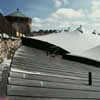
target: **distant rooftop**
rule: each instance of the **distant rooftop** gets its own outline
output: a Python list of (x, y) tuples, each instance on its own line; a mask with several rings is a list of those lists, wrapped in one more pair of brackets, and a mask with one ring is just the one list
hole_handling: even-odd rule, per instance
[(20, 11), (17, 7), (16, 11), (13, 12), (6, 16), (10, 16), (19, 17), (28, 17), (21, 12), (23, 11)]

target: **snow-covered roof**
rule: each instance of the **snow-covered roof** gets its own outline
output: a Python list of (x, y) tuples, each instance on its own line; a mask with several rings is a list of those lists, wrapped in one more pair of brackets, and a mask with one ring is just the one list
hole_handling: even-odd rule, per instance
[[(31, 38), (37, 39), (51, 43), (61, 47), (62, 48), (69, 51), (70, 53), (71, 51), (71, 54), (75, 55), (82, 56), (93, 59), (98, 60), (100, 61), (100, 57), (99, 59), (100, 55), (100, 52), (97, 52), (97, 54), (94, 50), (90, 49), (100, 45), (100, 37), (97, 35), (93, 35), (92, 33), (88, 34), (87, 32), (87, 34), (85, 33), (81, 34), (79, 31), (75, 30), (76, 31), (69, 32), (65, 32), (56, 34), (52, 34), (44, 36), (40, 36), (32, 37)], [(93, 54), (91, 58), (91, 53), (89, 53), (90, 51), (89, 52), (88, 51), (88, 50), (92, 50)], [(95, 57), (98, 55), (99, 57)], [(87, 52), (86, 54), (87, 51), (88, 53)]]

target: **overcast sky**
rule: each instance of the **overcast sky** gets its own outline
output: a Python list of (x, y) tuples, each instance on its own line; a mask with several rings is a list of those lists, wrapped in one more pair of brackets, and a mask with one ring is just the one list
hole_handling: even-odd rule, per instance
[(69, 26), (73, 26), (73, 27), (77, 26), (81, 24), (83, 25), (85, 29), (93, 30), (94, 28), (98, 30), (99, 32), (100, 22), (100, 0), (0, 0), (0, 11), (5, 15), (10, 13), (16, 10), (16, 8), (21, 8), (19, 9), (23, 11), (24, 15), (25, 14), (33, 19), (33, 25), (32, 23), (33, 30), (40, 29), (50, 29), (55, 28), (59, 29), (66, 28)]

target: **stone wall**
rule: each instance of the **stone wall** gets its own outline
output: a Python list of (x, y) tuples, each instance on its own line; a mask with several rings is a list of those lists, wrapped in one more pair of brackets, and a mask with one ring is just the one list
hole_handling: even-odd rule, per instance
[(11, 59), (11, 58), (14, 53), (21, 45), (21, 39), (6, 39), (4, 40), (0, 40), (0, 63), (2, 63), (5, 58), (10, 59)]

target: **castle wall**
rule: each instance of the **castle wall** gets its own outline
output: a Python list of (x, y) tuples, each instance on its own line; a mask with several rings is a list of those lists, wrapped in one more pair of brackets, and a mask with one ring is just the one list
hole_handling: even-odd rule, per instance
[(6, 16), (6, 18), (12, 25), (12, 26), (16, 31), (17, 32), (27, 35), (30, 35), (28, 34), (32, 31), (31, 30), (32, 19), (27, 17), (26, 18), (22, 17), (18, 17)]

